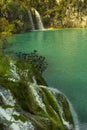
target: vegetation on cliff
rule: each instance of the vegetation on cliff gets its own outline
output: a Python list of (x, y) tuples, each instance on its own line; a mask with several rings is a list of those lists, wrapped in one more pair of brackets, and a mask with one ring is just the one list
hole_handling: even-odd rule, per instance
[(21, 59), (22, 60), (26, 61), (34, 67), (32, 68), (35, 68), (42, 73), (44, 72), (47, 67), (47, 65), (48, 65), (44, 56), (40, 56), (37, 51), (38, 50), (34, 50), (34, 51), (29, 54), (30, 53), (24, 53), (18, 52), (20, 53), (15, 53), (17, 57)]
[[(32, 62), (28, 62), (30, 61), (23, 58), (20, 58), (13, 54), (7, 55), (9, 54), (5, 54), (5, 56), (2, 52), (2, 51), (1, 49), (0, 56), (0, 62), (1, 60), (0, 69), (0, 73), (1, 77), (6, 78), (4, 77), (9, 77), (12, 81), (12, 76), (16, 68), (14, 67), (16, 66), (21, 69), (17, 69), (17, 70), (21, 77), (21, 81), (22, 79), (24, 80), (32, 82), (32, 83), (35, 82), (36, 79), (37, 84), (43, 85), (47, 86), (47, 84), (44, 79), (43, 80), (42, 74), (39, 68), (37, 67), (43, 66), (44, 68), (44, 63), (43, 61), (43, 65), (40, 65), (38, 62), (38, 61), (33, 63), (33, 60)], [(11, 57), (15, 57), (12, 59), (14, 59), (13, 63), (10, 61)], [(19, 75), (14, 75), (15, 78)], [(13, 71), (10, 71), (10, 69), (13, 69)], [(39, 66), (37, 66), (37, 63), (38, 63)], [(16, 79), (17, 81), (18, 79), (18, 78)], [(35, 66), (36, 64), (36, 67), (33, 66)], [(12, 65), (14, 64), (16, 65)], [(3, 68), (4, 66), (4, 70)], [(32, 59), (32, 56), (31, 57)]]
[[(56, 27), (54, 28), (63, 27), (87, 27), (87, 7), (87, 1), (85, 0), (66, 0), (68, 1), (64, 0), (42, 0), (44, 1), (38, 0), (40, 1), (36, 0), (32, 1), (32, 0), (14, 0), (0, 0), (0, 32), (4, 33), (2, 34), (7, 34), (16, 33), (25, 32), (31, 30), (31, 28), (28, 11), (30, 10), (32, 13), (32, 9), (33, 9), (37, 10), (40, 14), (45, 27)], [(32, 14), (33, 16), (33, 13)]]
[[(69, 104), (64, 96), (64, 95), (57, 93), (57, 99), (54, 94), (48, 87), (42, 86), (46, 84), (43, 83), (43, 85), (38, 85), (38, 81), (36, 79), (36, 75), (34, 75), (35, 69), (33, 70), (32, 66), (26, 62), (21, 61), (21, 60), (10, 57), (8, 55), (4, 56), (1, 52), (0, 54), (0, 60), (1, 58), (0, 67), (0, 125), (2, 129), (3, 130), (4, 128), (7, 130), (9, 129), (14, 130), (16, 129), (21, 130), (35, 130), (33, 129), (40, 130), (51, 130), (49, 129), (56, 130), (71, 130), (74, 128), (75, 128), (72, 116), (70, 109)], [(37, 75), (38, 77), (38, 72)]]

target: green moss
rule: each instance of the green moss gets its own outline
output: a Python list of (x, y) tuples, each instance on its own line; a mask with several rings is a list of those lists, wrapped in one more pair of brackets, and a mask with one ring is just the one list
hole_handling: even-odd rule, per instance
[(23, 122), (26, 122), (28, 120), (23, 116), (19, 115), (19, 116), (14, 114), (12, 115), (16, 121), (19, 120)]
[(59, 98), (58, 96), (60, 102), (60, 106), (62, 102), (62, 108), (64, 113), (65, 119), (66, 121), (70, 121), (70, 123), (74, 125), (73, 118), (71, 114), (70, 107), (68, 101), (67, 102), (66, 97), (61, 94), (59, 94)]
[(14, 108), (14, 106), (8, 105), (3, 105), (2, 108), (6, 109), (10, 108)]
[(44, 95), (44, 103), (46, 104), (46, 108), (48, 115), (48, 116), (54, 125), (53, 126), (57, 127), (63, 130), (65, 130), (65, 126), (64, 128), (63, 124), (60, 113), (57, 101), (56, 99), (50, 90), (44, 87), (42, 87), (42, 91), (43, 90), (45, 94)]
[[(62, 103), (63, 110), (65, 114), (65, 117), (66, 121), (71, 121), (69, 122), (73, 123), (73, 120), (70, 111), (68, 103), (65, 98), (64, 96), (59, 95), (58, 99), (59, 98), (58, 102), (54, 95), (50, 90), (48, 87), (43, 87), (45, 86), (37, 85), (30, 82), (33, 82), (32, 76), (35, 76), (35, 78), (40, 76), (40, 74), (37, 70), (33, 69), (33, 66), (32, 66), (26, 62), (24, 62), (18, 59), (17, 60), (15, 56), (14, 59), (11, 59), (11, 57), (5, 56), (1, 53), (0, 57), (1, 61), (0, 66), (0, 85), (1, 85), (5, 88), (10, 90), (16, 101), (19, 106), (19, 108), (16, 107), (18, 106), (14, 106), (6, 105), (2, 104), (2, 105), (4, 109), (13, 108), (18, 111), (22, 111), (27, 112), (27, 116), (26, 114), (23, 114), (18, 116), (14, 114), (13, 116), (15, 120), (20, 120), (24, 122), (27, 120), (25, 119), (30, 119), (39, 130), (51, 130), (49, 129), (56, 130), (66, 130), (66, 129), (61, 118), (60, 110), (59, 106)], [(17, 73), (18, 77), (20, 77), (19, 79), (15, 78), (14, 73)], [(10, 62), (11, 60), (12, 65), (11, 67)], [(16, 71), (13, 73), (11, 72)], [(4, 70), (1, 69), (5, 68), (4, 69)], [(11, 70), (12, 68), (13, 70), (13, 71)], [(38, 76), (36, 75), (39, 74)], [(41, 79), (40, 77), (39, 80)], [(5, 65), (6, 63), (6, 67)]]

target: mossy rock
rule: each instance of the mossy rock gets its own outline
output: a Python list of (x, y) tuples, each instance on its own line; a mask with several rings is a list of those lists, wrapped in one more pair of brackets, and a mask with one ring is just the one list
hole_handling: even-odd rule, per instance
[(1, 51), (0, 56), (0, 62), (1, 60), (0, 65), (0, 77), (6, 79), (6, 80), (9, 79), (9, 81), (15, 80), (17, 83), (19, 80), (23, 80), (25, 82), (31, 82), (33, 83), (35, 78), (36, 81), (38, 85), (39, 84), (47, 86), (47, 84), (45, 80), (44, 80), (40, 71), (35, 68), (30, 64), (26, 61), (24, 60), (22, 60), (18, 58), (14, 55), (12, 54), (10, 57), (8, 54), (4, 55)]
[[(16, 105), (17, 103), (20, 107), (19, 113), (22, 115), (18, 116), (14, 114), (13, 115), (13, 116), (16, 121), (21, 120), (22, 122), (26, 122), (26, 121), (30, 120), (34, 126), (37, 130), (39, 129), (39, 130), (43, 129), (41, 130), (51, 130), (49, 129), (56, 130), (68, 130), (63, 123), (62, 118), (61, 116), (58, 102), (53, 94), (47, 87), (43, 86), (36, 85), (31, 83), (27, 84), (27, 86), (25, 84), (25, 89), (21, 88), (21, 92), (19, 86), (21, 86), (20, 83), (17, 87), (13, 82), (14, 85), (10, 87), (13, 87), (17, 89), (16, 93), (14, 92), (15, 90), (10, 88), (12, 92), (13, 96), (14, 95), (16, 101), (17, 101)], [(8, 105), (8, 107), (3, 107), (3, 109), (13, 109), (13, 107)], [(17, 107), (14, 106), (14, 109), (18, 111)], [(28, 86), (28, 88), (26, 87)]]
[[(1, 103), (0, 107), (1, 111), (3, 108), (4, 112), (8, 109), (10, 109), (10, 111), (14, 110), (12, 115), (14, 116), (10, 117), (15, 120), (16, 120), (16, 122), (20, 120), (23, 123), (21, 124), (28, 122), (26, 123), (32, 124), (30, 125), (32, 128), (32, 125), (34, 126), (36, 130), (70, 130), (68, 129), (72, 130), (74, 127), (74, 125), (72, 115), (70, 109), (69, 104), (67, 100), (62, 93), (56, 95), (47, 87), (46, 86), (35, 84), (39, 82), (37, 82), (36, 77), (40, 77), (40, 73), (37, 70), (33, 69), (33, 66), (32, 66), (26, 62), (20, 61), (20, 59), (16, 59), (16, 57), (12, 58), (8, 56), (9, 55), (3, 57), (3, 54), (1, 54), (0, 57), (1, 61), (0, 66), (0, 85), (4, 87), (3, 91), (1, 88), (1, 92), (10, 90), (11, 93), (9, 98), (13, 96), (12, 100), (15, 99), (16, 104), (11, 105), (8, 103), (6, 103), (7, 99), (6, 99), (5, 103), (7, 104), (3, 104), (3, 97), (1, 93), (0, 102)], [(5, 122), (9, 123), (9, 127), (10, 126), (12, 122), (10, 122), (6, 119), (5, 118)], [(14, 111), (20, 112), (18, 113), (21, 115), (18, 115), (14, 114)], [(64, 123), (64, 121), (68, 123), (68, 128)], [(33, 81), (33, 76), (35, 76), (34, 79), (35, 77), (36, 82)], [(6, 98), (5, 95), (4, 98)], [(9, 92), (8, 95), (9, 97)], [(18, 106), (20, 107), (15, 107)]]

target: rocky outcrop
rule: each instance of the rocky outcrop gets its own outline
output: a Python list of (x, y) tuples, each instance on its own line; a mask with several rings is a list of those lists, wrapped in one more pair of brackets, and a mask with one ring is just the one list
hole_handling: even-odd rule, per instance
[[(0, 98), (3, 102), (2, 103), (4, 104), (0, 105), (0, 121), (3, 125), (4, 126), (2, 127), (7, 126), (8, 129), (14, 130), (18, 129), (19, 130), (35, 130), (33, 129), (40, 130), (50, 130), (50, 129), (54, 130), (58, 129), (63, 130), (71, 130), (75, 127), (74, 126), (71, 113), (68, 107), (65, 109), (67, 109), (67, 113), (65, 115), (61, 108), (58, 102), (60, 102), (60, 99), (56, 100), (56, 99), (52, 93), (47, 87), (35, 85), (34, 84), (30, 84), (28, 87), (28, 90), (27, 95), (21, 95), (21, 96), (16, 95), (15, 97), (18, 96), (17, 103), (16, 100), (10, 91), (7, 89), (2, 88), (4, 87), (0, 87)], [(68, 113), (71, 118), (70, 120), (69, 117), (66, 121), (63, 116), (67, 115)], [(63, 100), (63, 96), (61, 94), (61, 96)], [(61, 114), (62, 111), (63, 117)]]
[(76, 28), (83, 28), (87, 27), (87, 16), (82, 13), (84, 12), (80, 12), (76, 10), (75, 9), (75, 8), (70, 6), (66, 11), (65, 16), (63, 20), (63, 26), (67, 27), (71, 28), (69, 27)]
[[(2, 130), (6, 129), (7, 130), (74, 130), (78, 130), (75, 126), (75, 125), (69, 103), (65, 96), (57, 91), (56, 92), (53, 90), (47, 87), (42, 85), (38, 85), (34, 76), (33, 78), (31, 77), (35, 74), (30, 72), (32, 72), (32, 67), (31, 69), (30, 65), (25, 62), (19, 62), (19, 60), (13, 60), (13, 59), (6, 56), (0, 55), (1, 56), (0, 69), (0, 124), (2, 128)], [(4, 65), (5, 63), (5, 67)]]

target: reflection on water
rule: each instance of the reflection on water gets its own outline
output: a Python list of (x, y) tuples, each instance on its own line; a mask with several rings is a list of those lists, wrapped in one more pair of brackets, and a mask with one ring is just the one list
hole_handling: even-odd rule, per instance
[(9, 51), (23, 52), (27, 52), (28, 53), (34, 50), (38, 50), (38, 53), (46, 57), (47, 60), (49, 65), (47, 70), (45, 71), (44, 76), (49, 85), (49, 86), (53, 86), (59, 89), (66, 94), (71, 101), (75, 108), (78, 113), (79, 117), (81, 121), (87, 121), (87, 76), (87, 30), (85, 29), (77, 29), (79, 30), (72, 29), (66, 29), (68, 30), (63, 30), (43, 31), (39, 31), (35, 32), (16, 35), (9, 37), (9, 41), (14, 43), (14, 44), (10, 49), (9, 47)]

